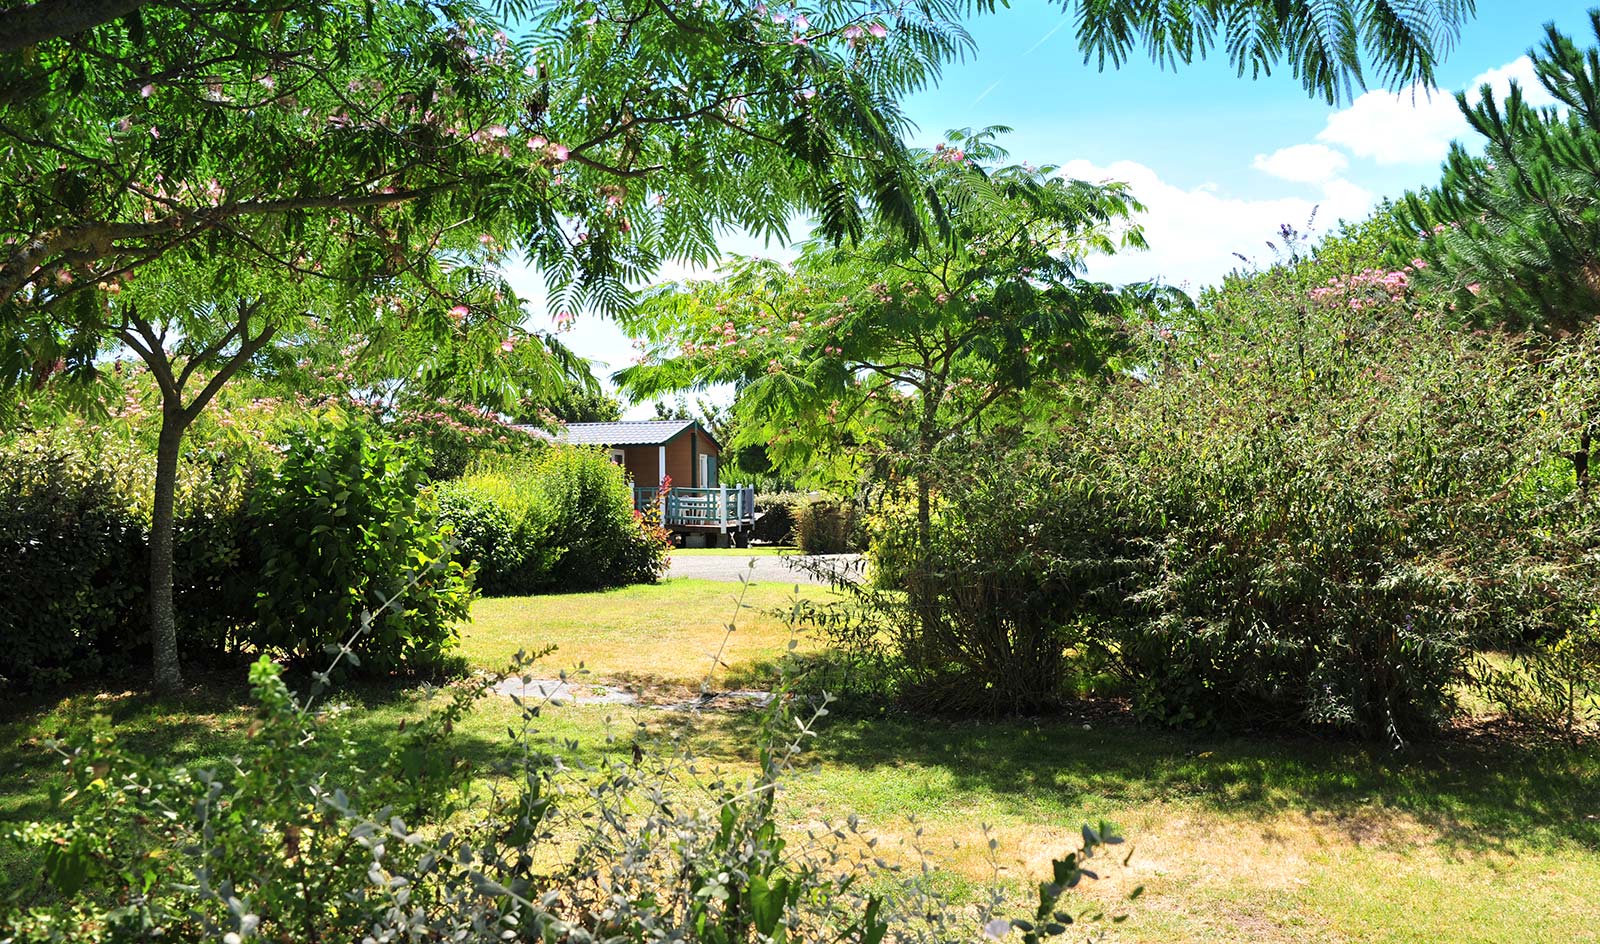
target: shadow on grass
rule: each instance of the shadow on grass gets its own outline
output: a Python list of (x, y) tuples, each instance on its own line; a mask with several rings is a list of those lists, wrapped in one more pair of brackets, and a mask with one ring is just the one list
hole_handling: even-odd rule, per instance
[[(1355, 743), (1307, 738), (1225, 737), (1151, 730), (1124, 723), (1084, 725), (1065, 721), (955, 721), (888, 715), (873, 719), (843, 717), (825, 726), (811, 748), (824, 767), (853, 778), (919, 778), (934, 770), (951, 793), (984, 796), (1001, 808), (1029, 818), (1047, 814), (1050, 809), (1125, 808), (1176, 801), (1247, 820), (1297, 812), (1339, 830), (1359, 844), (1395, 815), (1407, 816), (1434, 833), (1445, 848), (1464, 852), (1577, 846), (1600, 851), (1600, 750), (1535, 749), (1490, 739), (1437, 742), (1399, 753)], [(728, 740), (750, 744), (756, 737), (754, 717), (725, 718)]]

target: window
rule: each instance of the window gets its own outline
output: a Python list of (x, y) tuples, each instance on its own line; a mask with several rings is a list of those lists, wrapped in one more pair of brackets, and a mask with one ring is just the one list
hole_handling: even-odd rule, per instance
[(625, 467), (625, 452), (623, 449), (613, 448), (609, 451), (610, 459), (614, 464)]

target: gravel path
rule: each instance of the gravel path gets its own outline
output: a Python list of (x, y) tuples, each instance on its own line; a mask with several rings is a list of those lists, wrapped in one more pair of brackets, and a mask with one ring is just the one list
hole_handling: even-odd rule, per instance
[[(860, 554), (817, 555), (808, 557), (773, 555), (761, 555), (750, 557), (735, 555), (693, 555), (673, 554), (667, 576), (671, 578), (688, 578), (732, 582), (737, 582), (741, 575), (748, 575), (754, 582), (778, 582), (782, 583), (827, 584), (827, 580), (814, 575), (802, 566), (796, 566), (796, 561), (803, 560), (810, 564), (821, 563), (832, 569), (853, 566), (860, 558)], [(753, 570), (749, 567), (752, 560), (757, 564)]]

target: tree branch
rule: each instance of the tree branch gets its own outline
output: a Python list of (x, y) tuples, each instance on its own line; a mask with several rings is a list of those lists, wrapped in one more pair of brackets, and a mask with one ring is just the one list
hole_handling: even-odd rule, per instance
[(0, 54), (15, 53), (42, 42), (74, 35), (111, 22), (147, 4), (150, 0), (36, 0), (36, 2), (0, 12)]

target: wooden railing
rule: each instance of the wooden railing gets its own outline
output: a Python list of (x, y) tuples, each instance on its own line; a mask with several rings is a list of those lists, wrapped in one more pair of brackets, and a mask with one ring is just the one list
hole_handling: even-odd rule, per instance
[(744, 486), (723, 486), (712, 488), (695, 488), (674, 486), (666, 492), (665, 507), (661, 507), (660, 488), (634, 487), (633, 492), (634, 507), (642, 512), (656, 507), (661, 510), (663, 526), (688, 526), (727, 529), (754, 523), (754, 487)]

